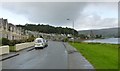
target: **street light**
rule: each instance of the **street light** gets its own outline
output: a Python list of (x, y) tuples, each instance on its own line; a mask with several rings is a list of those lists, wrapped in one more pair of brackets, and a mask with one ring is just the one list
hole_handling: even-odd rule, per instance
[(73, 31), (73, 44), (74, 42), (74, 20), (68, 19), (66, 20), (71, 20), (72, 21)]

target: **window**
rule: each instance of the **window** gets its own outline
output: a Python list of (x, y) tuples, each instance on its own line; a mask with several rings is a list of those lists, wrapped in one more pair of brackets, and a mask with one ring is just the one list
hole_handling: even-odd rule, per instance
[(14, 36), (12, 36), (12, 40), (14, 40)]
[(43, 41), (39, 40), (34, 41), (37, 43), (41, 43)]

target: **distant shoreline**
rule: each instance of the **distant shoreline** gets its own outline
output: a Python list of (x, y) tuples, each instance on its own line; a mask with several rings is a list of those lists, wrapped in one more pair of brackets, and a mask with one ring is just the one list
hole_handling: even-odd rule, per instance
[(103, 39), (97, 39), (89, 40), (85, 40), (82, 42), (86, 42), (99, 43), (103, 43), (116, 44), (120, 44), (120, 42), (117, 41), (120, 39), (120, 38), (107, 38)]

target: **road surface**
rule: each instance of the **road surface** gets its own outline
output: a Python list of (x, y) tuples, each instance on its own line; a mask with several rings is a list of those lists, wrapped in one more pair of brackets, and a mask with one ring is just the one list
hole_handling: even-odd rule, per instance
[(49, 44), (47, 48), (36, 50), (34, 49), (30, 51), (25, 50), (20, 52), (20, 55), (16, 56), (6, 60), (2, 61), (2, 68), (5, 69), (68, 69), (68, 57), (67, 52), (63, 44), (61, 43), (63, 42), (59, 42), (49, 41)]

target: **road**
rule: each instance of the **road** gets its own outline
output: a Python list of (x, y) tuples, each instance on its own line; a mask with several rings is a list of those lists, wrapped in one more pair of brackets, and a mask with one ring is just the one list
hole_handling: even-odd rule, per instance
[(24, 52), (21, 52), (20, 55), (16, 56), (6, 60), (2, 61), (2, 68), (5, 69), (68, 69), (68, 57), (67, 52), (63, 44), (61, 43), (63, 42), (59, 42), (49, 41), (49, 43), (48, 47), (47, 47), (43, 49), (36, 50), (34, 49), (28, 52), (27, 50), (24, 50)]

